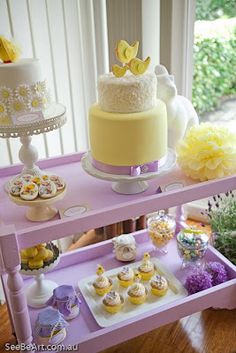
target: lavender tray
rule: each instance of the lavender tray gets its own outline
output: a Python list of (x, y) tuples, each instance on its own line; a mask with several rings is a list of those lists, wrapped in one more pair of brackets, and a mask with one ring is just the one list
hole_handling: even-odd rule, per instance
[[(99, 326), (94, 317), (85, 299), (81, 296), (82, 301), (80, 315), (71, 321), (66, 338), (63, 344), (68, 345), (74, 345), (79, 344), (79, 353), (94, 353), (144, 333), (198, 311), (211, 307), (228, 308), (228, 309), (236, 307), (235, 293), (236, 287), (236, 267), (233, 265), (217, 251), (210, 246), (206, 254), (206, 261), (218, 261), (222, 263), (226, 266), (229, 276), (229, 281), (198, 293), (180, 298), (156, 307), (143, 313), (136, 313), (134, 316), (120, 322), (104, 327)], [(105, 269), (114, 269), (123, 265), (123, 263), (117, 261), (114, 255), (112, 242), (109, 240), (83, 248), (71, 253), (63, 254), (59, 264), (54, 270), (46, 274), (47, 279), (55, 281), (58, 285), (65, 284), (71, 284), (78, 290), (78, 283), (84, 279), (94, 275), (98, 263), (102, 264)], [(180, 268), (182, 263), (177, 253), (177, 248), (175, 238), (168, 245), (169, 252), (165, 255), (158, 256), (158, 261), (183, 284), (187, 273)], [(144, 252), (148, 252), (152, 255), (153, 246), (146, 231), (138, 231), (135, 235), (138, 246), (137, 261), (141, 260)], [(34, 327), (39, 310), (30, 308), (29, 309), (32, 327)], [(24, 282), (26, 287), (30, 284), (32, 280), (27, 277)], [(4, 274), (4, 283), (6, 283), (7, 278)]]

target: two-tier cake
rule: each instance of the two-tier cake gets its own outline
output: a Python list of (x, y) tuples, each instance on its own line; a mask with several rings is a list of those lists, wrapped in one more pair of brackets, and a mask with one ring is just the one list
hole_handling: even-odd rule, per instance
[[(167, 118), (165, 104), (156, 98), (157, 83), (155, 74), (146, 71), (145, 62), (131, 56), (131, 60), (119, 69), (125, 68), (125, 74), (117, 75), (113, 67), (113, 73), (109, 73), (101, 76), (98, 80), (98, 103), (93, 105), (89, 112), (89, 136), (92, 159), (92, 163), (96, 169), (100, 170), (107, 173), (133, 176), (143, 173), (157, 171), (159, 166), (164, 160), (167, 153)], [(130, 52), (128, 46), (124, 52)]]

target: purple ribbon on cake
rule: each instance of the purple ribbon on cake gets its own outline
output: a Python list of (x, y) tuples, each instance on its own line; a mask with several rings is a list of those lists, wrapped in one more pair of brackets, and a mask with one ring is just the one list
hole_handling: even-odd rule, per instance
[(98, 161), (94, 159), (92, 159), (92, 163), (96, 169), (97, 169), (103, 172), (111, 174), (122, 175), (139, 176), (139, 175), (151, 172), (155, 172), (158, 171), (158, 161), (155, 161), (147, 163), (141, 165), (129, 166), (114, 166), (103, 163)]

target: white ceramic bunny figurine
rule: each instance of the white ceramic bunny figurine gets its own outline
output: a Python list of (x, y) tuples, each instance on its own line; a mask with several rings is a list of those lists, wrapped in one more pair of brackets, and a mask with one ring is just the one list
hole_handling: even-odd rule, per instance
[(166, 105), (168, 122), (168, 147), (175, 149), (179, 141), (182, 140), (185, 134), (189, 128), (200, 123), (196, 112), (192, 104), (188, 99), (183, 96), (177, 94), (177, 90), (174, 81), (174, 77), (168, 73), (167, 69), (162, 65), (157, 65), (155, 68), (155, 72), (157, 79), (157, 98), (161, 99)]

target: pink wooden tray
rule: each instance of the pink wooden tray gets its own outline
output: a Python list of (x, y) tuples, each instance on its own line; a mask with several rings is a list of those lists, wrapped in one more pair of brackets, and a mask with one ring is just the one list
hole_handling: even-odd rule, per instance
[[(236, 285), (236, 267), (233, 265), (213, 248), (209, 247), (206, 257), (208, 261), (219, 261), (226, 266), (230, 280), (222, 284), (187, 297), (177, 299), (144, 313), (140, 313), (124, 321), (102, 328), (98, 325), (84, 299), (81, 295), (82, 302), (80, 315), (75, 319), (71, 321), (66, 339), (62, 344), (69, 345), (79, 345), (79, 353), (95, 353), (136, 336), (144, 333), (198, 311), (214, 306), (220, 308), (232, 308), (236, 307), (236, 299), (235, 295)], [(115, 259), (111, 239), (104, 242), (89, 246), (76, 251), (71, 254), (66, 254), (62, 255), (58, 267), (54, 270), (46, 275), (47, 279), (55, 281), (59, 284), (71, 284), (78, 290), (77, 283), (83, 279), (94, 274), (97, 264), (100, 263), (106, 268), (113, 269), (124, 264)], [(158, 257), (169, 272), (170, 271), (183, 284), (187, 273), (181, 270), (181, 261), (177, 253), (176, 242), (174, 238), (168, 245), (168, 254)], [(138, 246), (137, 260), (141, 260), (144, 252), (148, 251), (151, 254), (153, 247), (148, 235), (145, 231), (139, 231), (135, 235)], [(39, 310), (29, 308), (31, 323), (33, 327), (38, 314)], [(26, 287), (31, 283), (31, 279), (25, 278), (24, 283)], [(4, 282), (6, 282), (6, 276), (4, 276)]]
[[(0, 270), (3, 274), (4, 285), (15, 330), (19, 342), (31, 343), (31, 324), (33, 328), (39, 310), (30, 309), (28, 314), (21, 276), (19, 272), (20, 266), (19, 249), (29, 247), (41, 242), (46, 242), (79, 232), (124, 220), (158, 210), (167, 208), (210, 196), (236, 188), (236, 176), (208, 182), (196, 183), (184, 177), (182, 173), (177, 169), (165, 176), (151, 181), (148, 190), (141, 194), (133, 195), (119, 195), (111, 191), (111, 182), (99, 180), (89, 176), (82, 170), (80, 162), (82, 154), (73, 155), (50, 159), (39, 163), (40, 167), (63, 177), (68, 185), (68, 191), (63, 201), (59, 201), (56, 206), (63, 209), (76, 205), (84, 204), (88, 205), (89, 211), (79, 216), (60, 219), (56, 216), (53, 220), (43, 223), (35, 224), (25, 219), (25, 207), (19, 207), (11, 202), (4, 190), (4, 185), (8, 180), (21, 171), (21, 165), (0, 169), (0, 245), (2, 261)], [(227, 282), (196, 294), (182, 298), (131, 318), (104, 328), (99, 327), (85, 301), (82, 299), (81, 313), (77, 318), (71, 321), (67, 337), (63, 343), (67, 345), (78, 344), (80, 353), (94, 353), (111, 346), (119, 343), (185, 316), (212, 306), (231, 309), (236, 307), (236, 267), (211, 247), (207, 250), (207, 259), (222, 262), (227, 267), (230, 278)], [(62, 256), (60, 263), (54, 271), (48, 273), (46, 277), (60, 284), (70, 284), (77, 286), (78, 281), (94, 274), (97, 263), (101, 263), (106, 268), (111, 269), (122, 265), (113, 257), (111, 240)], [(181, 262), (177, 253), (175, 239), (168, 244), (169, 252), (160, 258), (168, 270), (174, 274), (183, 283), (186, 274), (181, 270)], [(139, 232), (135, 235), (139, 245), (137, 261), (141, 259), (144, 252), (153, 250), (149, 238), (145, 232)], [(185, 187), (157, 194), (157, 187), (161, 184), (183, 182)], [(25, 287), (30, 284), (31, 280), (27, 278), (24, 282)]]

